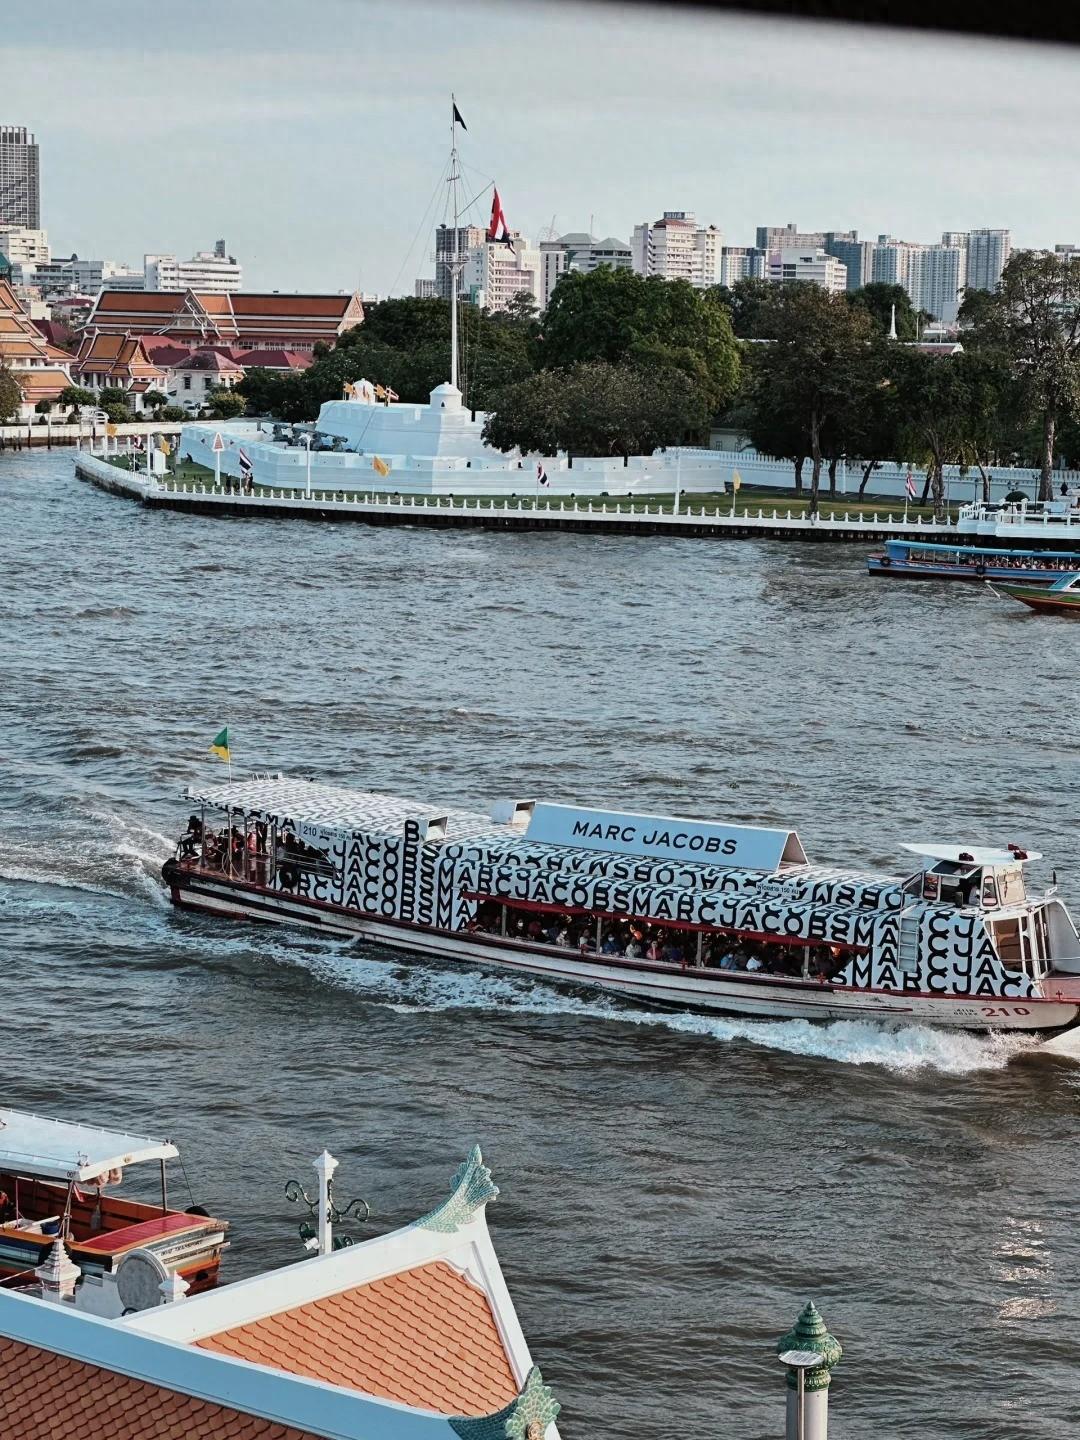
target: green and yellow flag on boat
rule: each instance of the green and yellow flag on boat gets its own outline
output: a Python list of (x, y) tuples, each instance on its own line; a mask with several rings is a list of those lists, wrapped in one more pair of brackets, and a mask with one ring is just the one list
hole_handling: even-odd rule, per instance
[(231, 763), (231, 756), (229, 742), (228, 728), (224, 727), (217, 735), (210, 746), (210, 752), (227, 762)]

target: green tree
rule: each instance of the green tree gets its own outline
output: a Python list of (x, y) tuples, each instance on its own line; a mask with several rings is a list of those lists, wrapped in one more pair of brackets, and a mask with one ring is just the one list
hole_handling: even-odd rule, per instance
[(773, 405), (786, 415), (788, 424), (804, 432), (811, 464), (810, 513), (817, 513), (821, 471), (830, 429), (840, 431), (850, 415), (853, 394), (857, 394), (870, 375), (872, 323), (867, 313), (848, 304), (845, 295), (832, 295), (816, 285), (796, 284), (779, 287), (775, 313), (776, 340), (760, 347), (754, 361), (762, 396), (769, 396)]
[(16, 379), (6, 365), (0, 363), (0, 423), (6, 423), (17, 417), (18, 413), (23, 401), (22, 391)]
[(71, 411), (80, 412), (82, 407), (91, 407), (97, 405), (97, 397), (94, 391), (74, 385), (68, 385), (62, 390), (57, 398), (57, 403), (62, 406), (67, 406)]
[(740, 339), (764, 339), (773, 337), (774, 305), (780, 288), (774, 283), (760, 278), (746, 277), (736, 282), (732, 288), (716, 287), (712, 292), (729, 311), (734, 334)]
[(899, 341), (913, 341), (917, 338), (920, 314), (913, 308), (909, 294), (902, 285), (882, 282), (873, 282), (847, 294), (848, 301), (853, 307), (863, 310), (870, 316), (879, 335), (888, 336), (891, 325), (892, 308), (895, 304), (896, 330)]
[(125, 400), (109, 398), (100, 400), (100, 408), (109, 422), (117, 424), (126, 423), (132, 419), (132, 414)]
[(537, 357), (543, 369), (565, 369), (584, 362), (628, 363), (653, 370), (668, 368), (678, 369), (701, 391), (700, 402), (710, 415), (728, 406), (737, 391), (741, 363), (728, 309), (716, 289), (702, 291), (685, 282), (643, 277), (630, 270), (601, 267), (588, 274), (573, 272), (562, 277), (544, 314), (537, 343)]
[(768, 347), (764, 345), (747, 346), (743, 371), (743, 384), (731, 418), (758, 452), (767, 456), (791, 460), (795, 468), (795, 490), (801, 493), (803, 486), (802, 471), (810, 449), (808, 432), (802, 416), (778, 405), (772, 389), (772, 367), (768, 358)]
[(244, 414), (248, 405), (245, 396), (229, 388), (218, 388), (210, 391), (207, 397), (207, 404), (211, 418), (226, 420), (236, 418)]
[(151, 388), (146, 391), (143, 397), (144, 406), (156, 412), (169, 403), (166, 395), (158, 390)]
[(1080, 267), (1053, 254), (1025, 251), (1014, 254), (1005, 266), (997, 292), (988, 298), (977, 291), (966, 297), (960, 315), (970, 332), (965, 346), (1003, 357), (1032, 417), (1037, 418), (1041, 431), (1039, 499), (1050, 499), (1053, 494), (1053, 468), (1057, 425), (1080, 409)]
[(708, 422), (709, 414), (692, 382), (678, 370), (646, 371), (631, 365), (616, 365), (605, 362), (583, 362), (563, 371), (545, 371), (504, 390), (485, 426), (484, 440), (499, 450), (552, 455), (561, 450), (578, 455), (647, 454), (660, 447), (679, 442)]
[(950, 463), (963, 463), (970, 434), (972, 398), (970, 380), (962, 368), (953, 363), (953, 357), (930, 355), (909, 347), (896, 359), (897, 402), (901, 417), (903, 443), (908, 454), (926, 467), (926, 483), (923, 494), (923, 502), (929, 492), (937, 520), (945, 519), (944, 466)]
[(177, 422), (186, 420), (188, 417), (187, 413), (182, 407), (174, 405), (165, 405), (157, 418), (164, 421)]
[(122, 387), (105, 387), (98, 393), (98, 405), (105, 411), (110, 404), (127, 404), (127, 393)]

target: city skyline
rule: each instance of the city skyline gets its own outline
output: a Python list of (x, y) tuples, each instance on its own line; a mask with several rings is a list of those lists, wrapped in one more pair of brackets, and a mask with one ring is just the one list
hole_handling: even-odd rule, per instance
[[(891, 234), (932, 243), (947, 229), (1010, 228), (1016, 246), (1051, 246), (1080, 238), (1079, 163), (1054, 141), (1080, 117), (1074, 56), (1045, 47), (701, 14), (560, 5), (458, 7), (456, 23), (427, 5), (402, 5), (392, 14), (329, 0), (314, 9), (303, 36), (291, 33), (281, 0), (261, 4), (255, 33), (247, 3), (223, 13), (198, 0), (179, 18), (163, 17), (135, 42), (126, 11), (112, 0), (95, 6), (92, 20), (69, 0), (58, 0), (56, 39), (46, 47), (7, 35), (0, 44), (6, 79), (2, 123), (32, 129), (41, 145), (41, 218), (55, 249), (138, 265), (146, 252), (195, 253), (210, 235), (226, 235), (251, 287), (410, 293), (416, 276), (433, 275), (432, 237), (444, 200), (429, 207), (445, 162), (451, 86), (470, 129), (461, 139), (464, 162), (481, 186), (496, 177), (510, 224), (537, 242), (546, 227), (630, 238), (635, 225), (680, 206), (722, 229), (726, 245), (750, 245), (760, 224)], [(86, 116), (106, 106), (111, 120), (87, 147)], [(511, 56), (523, 54), (543, 83), (525, 87)], [(619, 67), (603, 63), (614, 22), (620, 29)], [(378, 24), (379, 55), (370, 54), (371, 24)], [(162, 90), (162, 62), (168, 63), (174, 84)], [(483, 198), (468, 219), (487, 220)], [(355, 56), (367, 55), (360, 86)], [(61, 67), (66, 84), (48, 83)]]

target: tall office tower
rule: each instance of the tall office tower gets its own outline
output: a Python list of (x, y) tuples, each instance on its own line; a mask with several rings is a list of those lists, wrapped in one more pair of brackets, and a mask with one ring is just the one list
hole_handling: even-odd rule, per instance
[(38, 231), (40, 227), (39, 151), (35, 137), (23, 127), (0, 125), (0, 225)]

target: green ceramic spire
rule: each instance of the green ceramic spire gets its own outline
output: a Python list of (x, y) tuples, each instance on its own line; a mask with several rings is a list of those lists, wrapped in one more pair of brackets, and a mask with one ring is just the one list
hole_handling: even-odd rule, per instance
[[(824, 1365), (805, 1373), (805, 1388), (807, 1393), (828, 1389), (832, 1370), (839, 1362), (843, 1354), (841, 1344), (828, 1332), (823, 1319), (811, 1300), (805, 1306), (799, 1316), (793, 1329), (781, 1338), (777, 1345), (777, 1354), (792, 1350), (808, 1350), (820, 1352), (824, 1358)], [(788, 1369), (787, 1386), (794, 1390), (797, 1385), (796, 1371)]]

